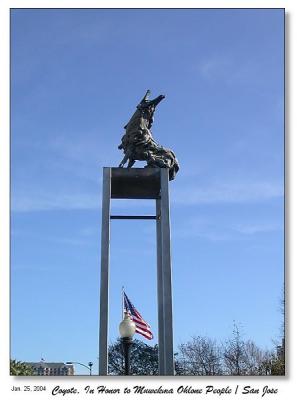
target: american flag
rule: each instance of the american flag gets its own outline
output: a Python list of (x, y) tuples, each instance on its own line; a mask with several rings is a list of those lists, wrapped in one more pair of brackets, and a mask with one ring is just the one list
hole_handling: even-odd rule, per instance
[(145, 322), (140, 314), (136, 309), (129, 299), (124, 291), (123, 290), (123, 294), (124, 302), (123, 301), (124, 312), (127, 312), (134, 323), (135, 323), (136, 327), (136, 333), (143, 335), (146, 339), (151, 340), (153, 337), (150, 326), (147, 322)]

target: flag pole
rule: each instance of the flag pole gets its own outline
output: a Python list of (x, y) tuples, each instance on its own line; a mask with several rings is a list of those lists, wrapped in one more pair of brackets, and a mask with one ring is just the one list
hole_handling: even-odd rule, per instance
[(122, 286), (122, 319), (124, 319), (124, 286)]

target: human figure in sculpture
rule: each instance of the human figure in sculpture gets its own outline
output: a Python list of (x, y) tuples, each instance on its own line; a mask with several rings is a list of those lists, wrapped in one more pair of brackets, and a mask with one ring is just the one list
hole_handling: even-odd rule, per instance
[(170, 150), (164, 148), (153, 139), (151, 128), (154, 118), (153, 118), (156, 107), (166, 96), (161, 95), (152, 100), (149, 100), (150, 91), (147, 90), (146, 94), (138, 105), (136, 110), (129, 121), (124, 127), (125, 133), (121, 140), (121, 144), (117, 147), (123, 150), (125, 155), (119, 166), (122, 168), (128, 162), (127, 168), (129, 168), (133, 166), (136, 160), (145, 161), (147, 162), (146, 167), (150, 167), (169, 168), (169, 179), (173, 180), (179, 169), (179, 165), (174, 153)]

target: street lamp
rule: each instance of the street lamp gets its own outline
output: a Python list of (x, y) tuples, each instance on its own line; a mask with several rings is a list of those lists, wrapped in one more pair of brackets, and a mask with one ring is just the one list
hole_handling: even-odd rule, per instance
[(89, 374), (91, 377), (92, 373), (92, 369), (93, 363), (91, 362), (88, 363), (88, 365), (82, 364), (84, 363), (76, 362), (66, 362), (66, 365), (78, 364), (82, 366), (83, 366), (89, 370)]
[(129, 314), (125, 312), (124, 314), (124, 318), (120, 324), (119, 326), (119, 330), (122, 341), (123, 352), (125, 363), (125, 375), (129, 375), (130, 373), (130, 357), (131, 347), (133, 340), (133, 336), (135, 332), (136, 328), (136, 327), (135, 323), (131, 320)]

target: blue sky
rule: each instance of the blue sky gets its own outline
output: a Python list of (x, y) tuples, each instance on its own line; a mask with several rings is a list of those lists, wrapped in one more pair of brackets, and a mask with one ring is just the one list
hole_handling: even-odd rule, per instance
[[(117, 166), (123, 156), (117, 148), (125, 125), (147, 89), (151, 89), (153, 97), (163, 93), (167, 97), (157, 108), (153, 130), (156, 140), (176, 153), (181, 167), (176, 179), (170, 183), (175, 347), (196, 335), (206, 335), (222, 341), (231, 334), (234, 320), (240, 326), (245, 338), (254, 340), (259, 346), (273, 348), (272, 340), (279, 337), (282, 317), (280, 310), (284, 274), (283, 185), (284, 144), (283, 95), (283, 10), (93, 10), (12, 10), (11, 29), (11, 342), (12, 357), (23, 360), (73, 361), (98, 363), (98, 328), (102, 166)], [(155, 227), (152, 221), (111, 221), (110, 342), (116, 340), (121, 314), (121, 286), (125, 286), (128, 296), (151, 325), (157, 339), (156, 270)], [(113, 200), (112, 209), (118, 213), (154, 213), (154, 203), (149, 201), (130, 202)]]

